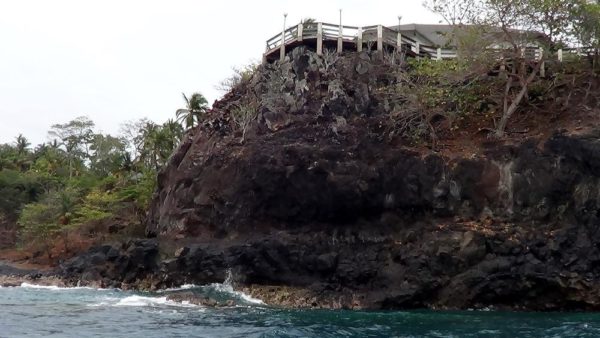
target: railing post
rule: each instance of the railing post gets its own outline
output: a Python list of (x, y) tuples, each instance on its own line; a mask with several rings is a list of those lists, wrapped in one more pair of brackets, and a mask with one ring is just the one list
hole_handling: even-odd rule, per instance
[(303, 41), (303, 23), (299, 23), (297, 29), (297, 41)]
[(337, 53), (340, 54), (343, 52), (343, 35), (342, 16), (342, 9), (339, 9), (339, 29), (338, 34), (337, 49)]
[(340, 54), (342, 53), (343, 49), (343, 28), (340, 22), (339, 31), (337, 45), (337, 53)]
[(377, 28), (377, 50), (381, 52), (382, 50), (383, 52), (383, 27), (382, 25), (378, 25)]
[(285, 49), (285, 44), (284, 37), (282, 34), (282, 43), (280, 47), (280, 61), (284, 61), (285, 57), (286, 50)]
[(545, 68), (544, 55), (544, 51), (542, 47), (540, 47), (539, 50), (539, 57), (538, 62), (541, 62), (540, 69), (540, 77), (544, 78), (545, 76)]
[(563, 62), (563, 52), (562, 48), (560, 49), (559, 49), (557, 53), (558, 55), (558, 60), (559, 62)]
[(317, 55), (322, 55), (323, 53), (323, 32), (322, 23), (318, 23), (317, 28)]
[(360, 27), (358, 28), (357, 45), (357, 52), (362, 52), (363, 42), (363, 31), (362, 27)]
[(442, 59), (442, 50), (439, 46), (437, 49), (437, 61), (441, 61)]
[(282, 61), (283, 62), (285, 58), (285, 39), (286, 23), (287, 13), (285, 13), (284, 16), (284, 21), (281, 38), (280, 55), (280, 61)]

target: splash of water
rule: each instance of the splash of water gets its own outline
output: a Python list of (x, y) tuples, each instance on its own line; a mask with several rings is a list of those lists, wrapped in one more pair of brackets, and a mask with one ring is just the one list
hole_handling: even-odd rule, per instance
[(210, 285), (215, 291), (226, 293), (244, 301), (248, 303), (263, 305), (266, 304), (261, 300), (253, 297), (240, 291), (235, 291), (233, 285), (233, 274), (231, 269), (228, 269), (226, 273), (226, 277), (223, 283), (214, 283)]

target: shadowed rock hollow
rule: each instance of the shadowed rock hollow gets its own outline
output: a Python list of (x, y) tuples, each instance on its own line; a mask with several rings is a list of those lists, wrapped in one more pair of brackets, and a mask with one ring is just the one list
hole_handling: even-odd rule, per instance
[[(154, 286), (224, 281), (227, 269), (232, 269), (236, 284), (268, 302), (286, 305), (363, 308), (400, 308), (433, 307), (467, 308), (489, 306), (543, 310), (570, 309), (599, 309), (600, 241), (600, 147), (599, 134), (573, 135), (558, 132), (548, 139), (536, 139), (510, 144), (494, 141), (473, 145), (473, 151), (453, 154), (409, 147), (389, 136), (394, 124), (389, 115), (400, 102), (389, 101), (379, 90), (397, 80), (399, 67), (368, 53), (318, 56), (298, 48), (284, 62), (260, 67), (251, 80), (237, 87), (214, 106), (203, 125), (190, 132), (158, 178), (158, 189), (149, 213), (147, 234), (158, 237), (165, 253), (148, 278)], [(252, 103), (257, 113), (247, 128), (243, 143), (232, 116), (234, 110)], [(105, 278), (119, 280), (124, 277), (116, 273)]]

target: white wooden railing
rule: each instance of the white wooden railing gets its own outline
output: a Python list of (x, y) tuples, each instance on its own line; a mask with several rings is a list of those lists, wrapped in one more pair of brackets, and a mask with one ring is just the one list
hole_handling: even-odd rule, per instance
[[(361, 27), (340, 25), (318, 22), (309, 22), (296, 25), (289, 28), (267, 40), (264, 60), (278, 50), (280, 51), (280, 59), (284, 60), (286, 53), (286, 45), (295, 44), (316, 40), (317, 54), (322, 55), (324, 42), (332, 42), (337, 41), (337, 52), (342, 53), (345, 44), (350, 44), (355, 46), (356, 51), (362, 51), (365, 46), (381, 51), (385, 48), (392, 48), (401, 52), (411, 52), (420, 57), (427, 57), (439, 60), (457, 58), (457, 51), (453, 48), (442, 48), (438, 46), (425, 45), (416, 40), (408, 37), (393, 29), (380, 25), (367, 26)], [(557, 50), (551, 54), (544, 55), (544, 50), (538, 47), (529, 47), (522, 50), (523, 57), (535, 60), (541, 60), (543, 54), (546, 60), (553, 59), (560, 62), (569, 57), (586, 55), (596, 51), (592, 48), (583, 47), (575, 48), (566, 48)], [(500, 46), (497, 51), (501, 52)]]

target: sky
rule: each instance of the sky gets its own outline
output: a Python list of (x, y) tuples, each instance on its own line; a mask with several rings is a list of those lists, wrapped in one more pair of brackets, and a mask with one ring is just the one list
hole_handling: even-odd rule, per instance
[(288, 13), (287, 22), (289, 26), (299, 23), (302, 18), (310, 17), (323, 22), (338, 23), (341, 8), (344, 24), (358, 26), (382, 24), (389, 26), (396, 25), (401, 14), (403, 23), (437, 23), (440, 19), (423, 7), (420, 0), (279, 0), (253, 1), (215, 0), (211, 1), (173, 0), (0, 0), (0, 143), (11, 143), (19, 133), (23, 134), (34, 144), (47, 141), (47, 132), (52, 124), (65, 123), (79, 116), (87, 116), (95, 122), (98, 131), (117, 135), (123, 122), (146, 118), (161, 123), (174, 116), (174, 112), (184, 105), (181, 93), (202, 92), (211, 103), (224, 94), (215, 88), (224, 79), (232, 74), (232, 68), (259, 61), (265, 49), (265, 41), (282, 30), (284, 13)]

